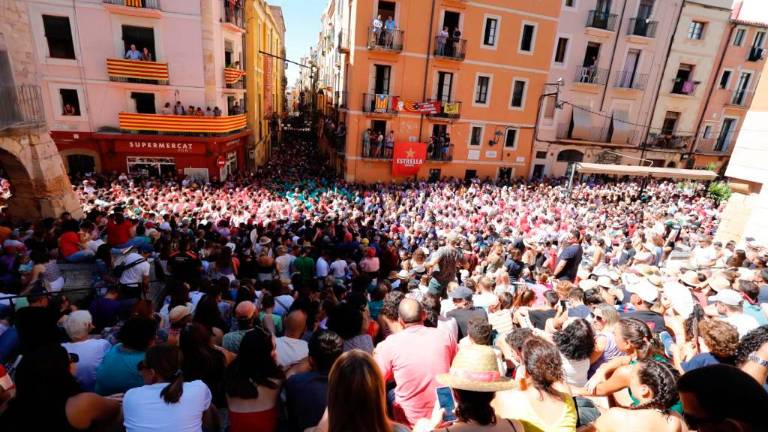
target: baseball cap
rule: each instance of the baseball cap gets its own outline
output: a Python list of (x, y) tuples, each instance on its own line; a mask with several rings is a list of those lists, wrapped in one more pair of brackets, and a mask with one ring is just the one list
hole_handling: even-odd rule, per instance
[(664, 285), (663, 292), (664, 296), (669, 300), (674, 311), (684, 318), (690, 316), (694, 308), (694, 301), (689, 288), (678, 282), (669, 282)]
[(658, 292), (657, 288), (644, 278), (638, 282), (634, 284), (628, 286), (626, 290), (631, 293), (638, 295), (642, 300), (648, 303), (654, 303), (658, 297)]
[(181, 305), (173, 307), (169, 313), (169, 320), (171, 323), (175, 323), (192, 314), (190, 308), (184, 305)]
[(471, 299), (473, 295), (473, 291), (468, 288), (463, 286), (459, 286), (459, 287), (453, 290), (449, 295), (450, 298), (455, 299)]
[(141, 253), (150, 253), (154, 252), (154, 247), (152, 244), (148, 243), (144, 243), (138, 247), (138, 251)]
[(723, 289), (718, 292), (715, 296), (710, 297), (711, 302), (719, 302), (731, 306), (739, 306), (742, 302), (743, 298), (738, 292), (732, 289)]

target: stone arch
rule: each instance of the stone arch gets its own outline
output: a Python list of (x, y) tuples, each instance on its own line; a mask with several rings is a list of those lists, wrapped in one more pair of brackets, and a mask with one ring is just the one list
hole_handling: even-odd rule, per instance
[(101, 172), (101, 163), (100, 154), (96, 151), (88, 149), (67, 149), (65, 150), (60, 150), (59, 152), (61, 157), (67, 173), (70, 173), (70, 169), (68, 159), (69, 156), (83, 155), (93, 158), (94, 164), (94, 168), (95, 172)]
[(36, 129), (18, 129), (0, 132), (0, 165), (7, 175), (11, 184), (12, 196), (7, 203), (7, 212), (12, 220), (36, 220), (46, 217), (57, 217), (63, 212), (68, 211), (78, 218), (82, 216), (82, 211), (74, 193), (55, 145), (47, 133), (37, 133)]
[(584, 153), (580, 151), (572, 149), (566, 149), (568, 150), (563, 150), (558, 153), (557, 158), (557, 162), (582, 162), (584, 158)]

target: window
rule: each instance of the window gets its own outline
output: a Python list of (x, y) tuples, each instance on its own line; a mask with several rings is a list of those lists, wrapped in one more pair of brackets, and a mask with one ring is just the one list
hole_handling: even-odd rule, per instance
[(762, 48), (765, 40), (766, 32), (762, 31), (758, 31), (755, 36), (752, 47), (755, 48)]
[(680, 116), (680, 112), (667, 111), (665, 117), (662, 127), (661, 132), (664, 135), (672, 135), (676, 128), (677, 122)]
[(520, 47), (520, 51), (527, 52), (533, 52), (534, 41), (535, 37), (535, 32), (536, 28), (535, 25), (529, 24), (524, 24), (521, 36)]
[(48, 44), (49, 54), (50, 58), (76, 59), (70, 25), (68, 17), (42, 15), (45, 35)]
[(475, 146), (479, 146), (481, 143), (482, 138), (483, 128), (479, 126), (473, 126), (472, 129), (471, 134), (470, 145)]
[(736, 32), (734, 36), (733, 43), (734, 46), (742, 46), (744, 40), (746, 35), (746, 29), (740, 28), (735, 31)]
[(556, 100), (554, 96), (546, 96), (544, 99), (543, 118), (551, 121), (554, 117), (556, 106)]
[(705, 25), (705, 23), (697, 21), (692, 21), (689, 26), (688, 33), (688, 38), (694, 40), (701, 40), (703, 37), (703, 32)]
[(537, 151), (536, 154), (536, 159), (546, 159), (547, 157), (547, 152), (545, 151)]
[(584, 157), (583, 153), (577, 150), (564, 150), (559, 152), (556, 158), (558, 162), (582, 162)]
[(576, 0), (564, 0), (564, 5), (567, 7), (574, 8), (575, 6)]
[(488, 104), (488, 100), (490, 81), (490, 76), (478, 76), (477, 79), (475, 95), (475, 103), (484, 105)]
[(510, 128), (506, 130), (506, 133), (504, 145), (505, 148), (514, 148), (516, 147), (517, 135), (517, 129), (514, 129)]
[(81, 116), (78, 96), (77, 90), (73, 89), (63, 89), (63, 88), (59, 90), (61, 102), (62, 115), (67, 116)]
[(477, 171), (473, 169), (471, 170), (465, 170), (465, 174), (464, 179), (466, 181), (470, 181), (477, 177)]
[(488, 46), (495, 47), (496, 45), (498, 30), (498, 18), (486, 18), (485, 23), (484, 33), (483, 40), (483, 45)]
[(151, 114), (156, 114), (155, 101), (155, 94), (149, 93), (131, 92), (131, 98), (135, 100), (135, 105), (136, 113)]
[(560, 37), (558, 40), (556, 49), (555, 54), (555, 60), (554, 58), (555, 63), (564, 63), (568, 44), (569, 40), (568, 38)]
[(702, 135), (702, 138), (707, 139), (711, 138), (712, 130), (712, 126), (710, 125), (706, 125)]
[(519, 80), (514, 80), (513, 83), (512, 90), (511, 107), (518, 108), (522, 108), (524, 103), (525, 90), (526, 86), (526, 82)]
[(729, 79), (730, 81), (731, 71), (729, 70), (724, 70), (722, 74), (719, 86), (721, 89), (725, 89), (728, 87)]

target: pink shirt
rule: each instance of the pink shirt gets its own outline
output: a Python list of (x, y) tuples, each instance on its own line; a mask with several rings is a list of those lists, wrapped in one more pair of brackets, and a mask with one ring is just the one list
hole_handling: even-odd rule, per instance
[(433, 409), (436, 397), (435, 388), (439, 386), (435, 378), (437, 374), (448, 373), (453, 358), (457, 351), (457, 345), (454, 339), (445, 331), (420, 325), (416, 325), (389, 336), (375, 348), (374, 356), (386, 381), (393, 377), (397, 384), (395, 391), (395, 404), (401, 408), (405, 418), (398, 418), (396, 409), (395, 421), (406, 421), (411, 425), (421, 418), (429, 418)]

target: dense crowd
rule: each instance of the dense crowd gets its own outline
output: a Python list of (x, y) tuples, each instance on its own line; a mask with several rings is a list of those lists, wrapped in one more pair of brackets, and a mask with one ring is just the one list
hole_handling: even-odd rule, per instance
[[(217, 183), (95, 174), (74, 183), (86, 216), (80, 221), (68, 216), (14, 225), (0, 220), (0, 364), (0, 430), (255, 431), (576, 431), (684, 431), (768, 431), (768, 419), (759, 408), (768, 406), (768, 277), (766, 248), (749, 238), (740, 243), (715, 241), (720, 209), (699, 183), (590, 179), (569, 186), (561, 179), (527, 182), (458, 181), (352, 184), (328, 176), (311, 145), (287, 135), (289, 144), (275, 150), (273, 161), (256, 171)], [(63, 263), (91, 263), (92, 287), (85, 291), (68, 291)]]

